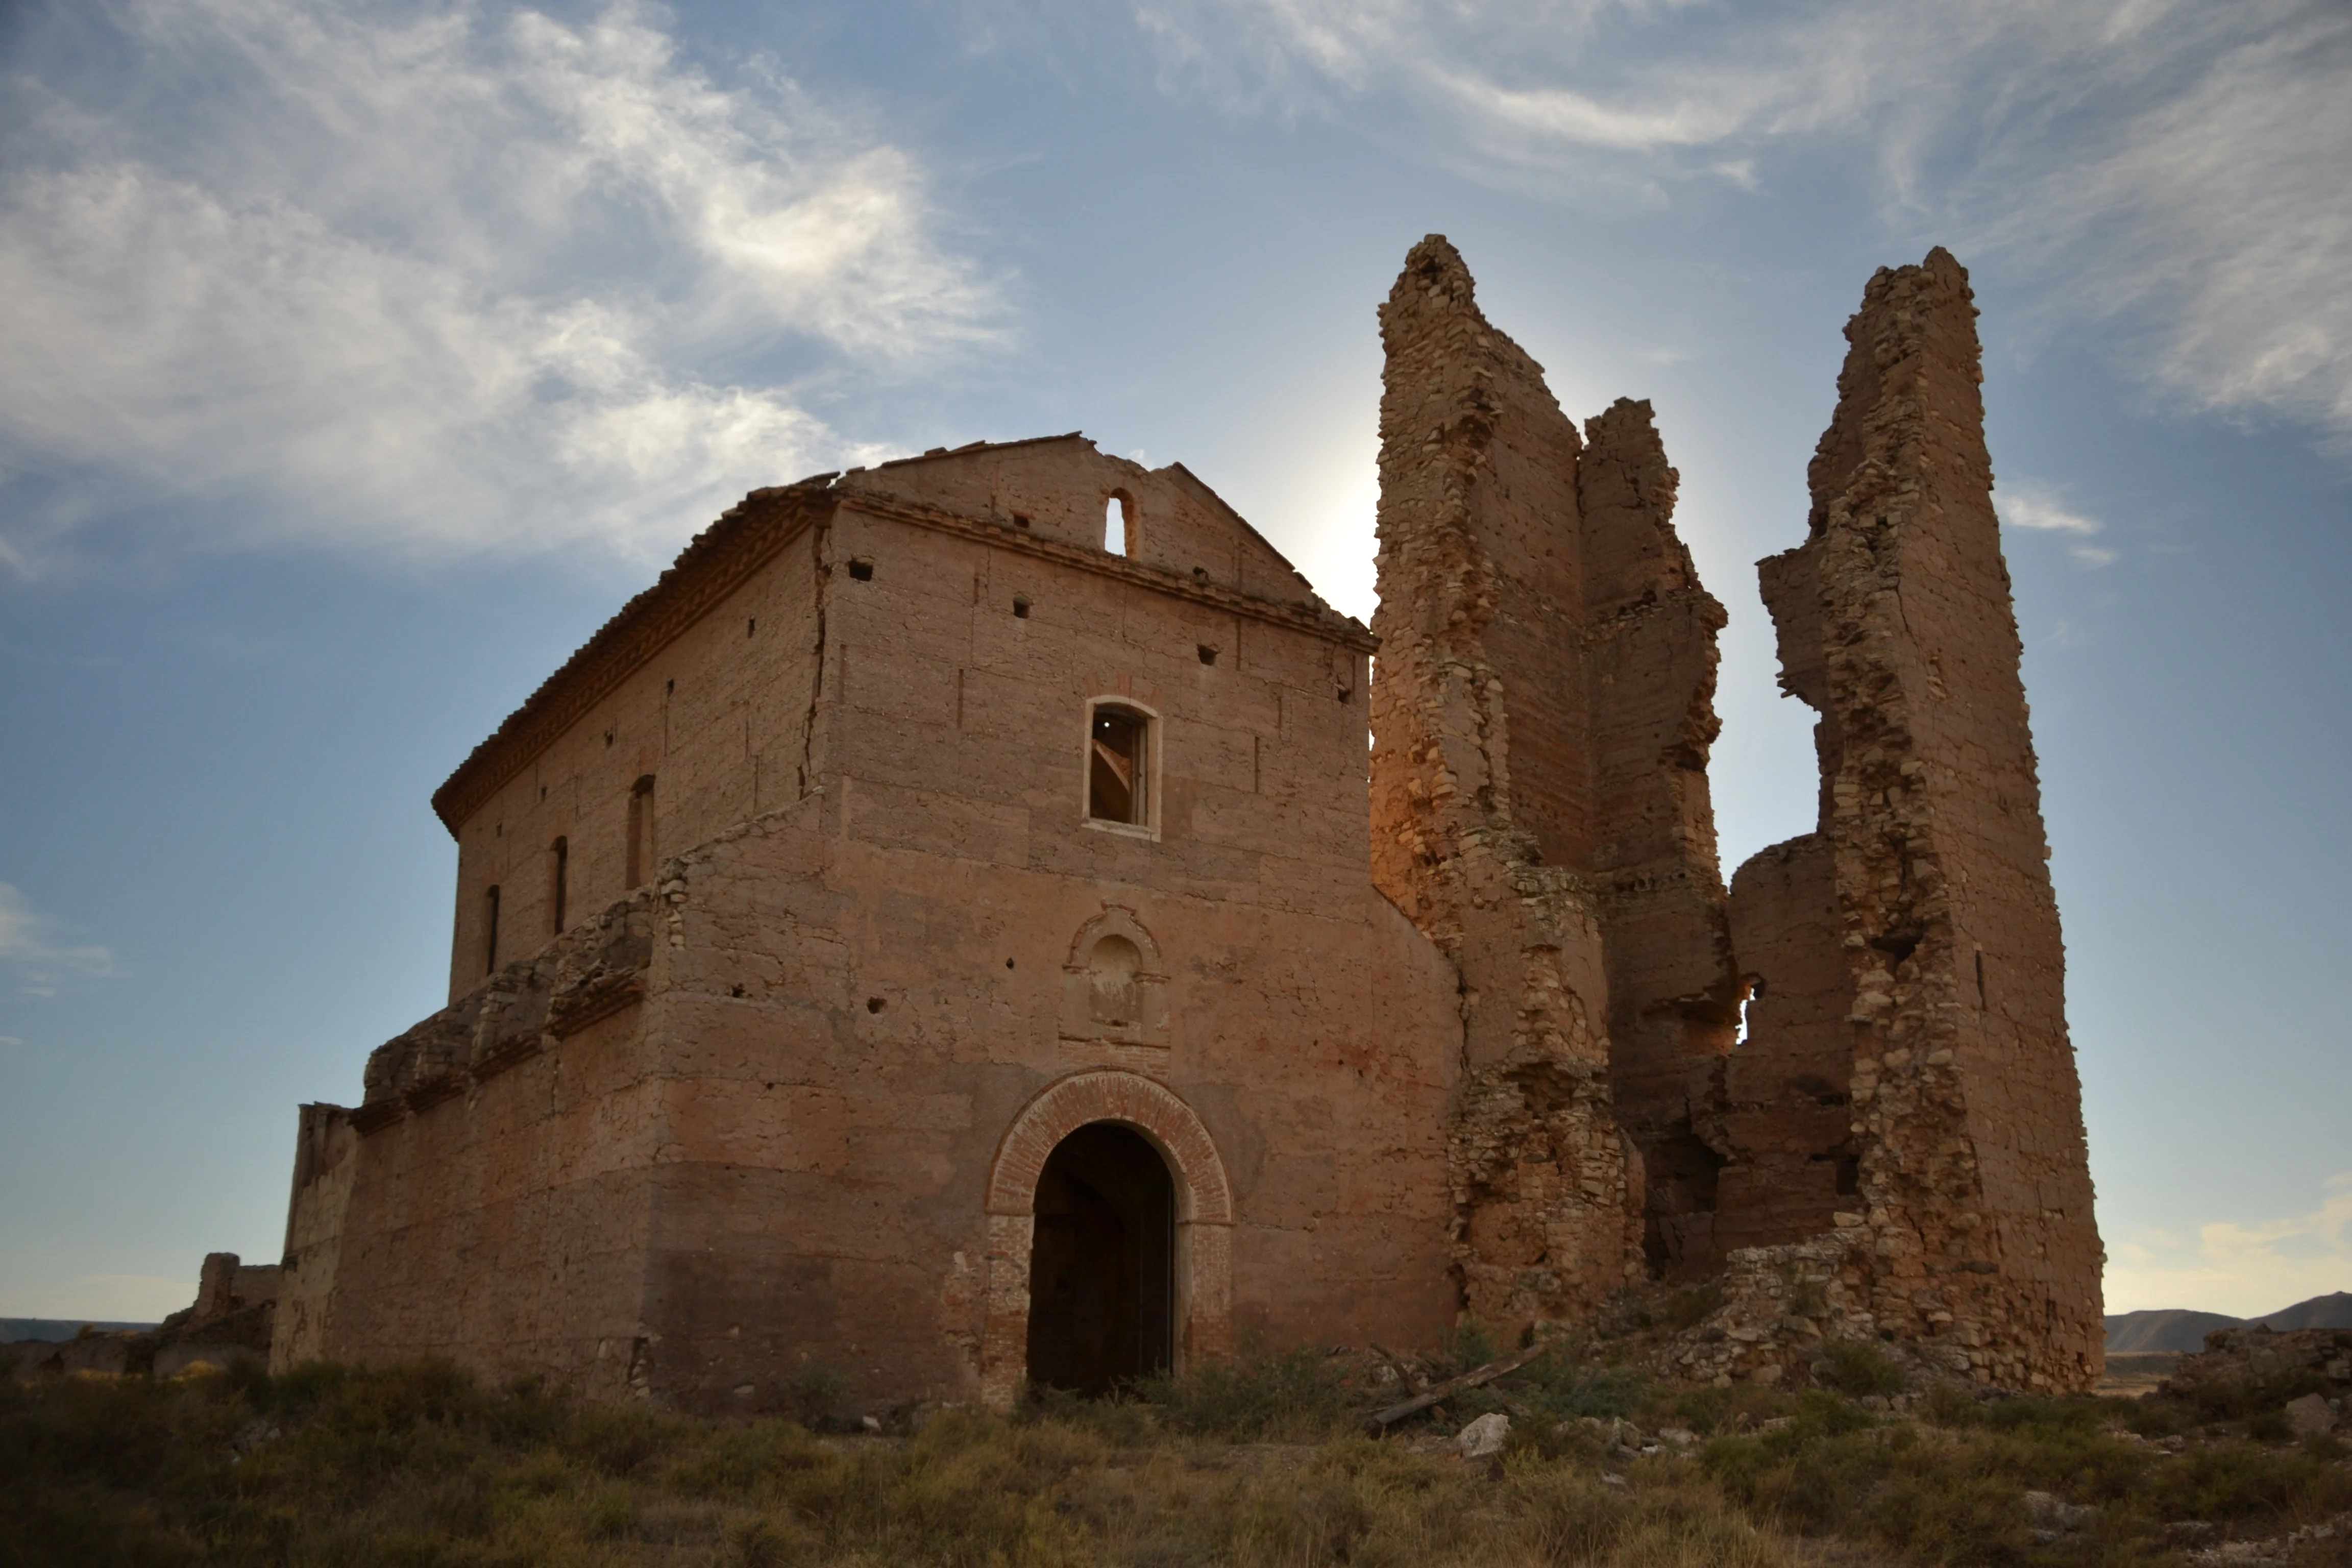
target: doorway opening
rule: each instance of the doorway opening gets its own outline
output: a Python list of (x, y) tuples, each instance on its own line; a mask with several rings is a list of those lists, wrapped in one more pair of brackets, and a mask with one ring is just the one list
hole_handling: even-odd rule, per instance
[(1075, 1130), (1052, 1151), (1039, 1177), (1034, 1210), (1027, 1362), (1030, 1384), (1094, 1396), (1108, 1393), (1118, 1384), (1164, 1371), (1171, 1365), (1174, 1299), (1175, 1195), (1173, 1180), (1160, 1152), (1139, 1133), (1115, 1122), (1096, 1122)]

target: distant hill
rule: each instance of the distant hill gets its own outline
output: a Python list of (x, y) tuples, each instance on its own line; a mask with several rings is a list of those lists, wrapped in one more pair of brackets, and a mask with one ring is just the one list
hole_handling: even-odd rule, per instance
[(2254, 1321), (2278, 1331), (2317, 1328), (2352, 1328), (2352, 1293), (2340, 1292), (2316, 1297)]
[(100, 1331), (143, 1331), (154, 1328), (156, 1324), (110, 1321), (91, 1322), (86, 1320), (52, 1320), (23, 1318), (0, 1318), (0, 1343), (33, 1340), (49, 1342), (62, 1342), (75, 1338), (86, 1323)]
[(2242, 1320), (2214, 1313), (2183, 1310), (2149, 1310), (2105, 1317), (2105, 1348), (2109, 1352), (2201, 1352), (2205, 1335), (2220, 1329), (2262, 1325), (2280, 1331), (2314, 1328), (2352, 1328), (2352, 1293), (2340, 1291), (2309, 1300), (2261, 1317)]
[(2201, 1352), (2205, 1335), (2215, 1331), (2241, 1326), (2242, 1320), (2221, 1314), (2178, 1309), (2142, 1310), (2105, 1317), (2105, 1348), (2109, 1353), (2141, 1352)]

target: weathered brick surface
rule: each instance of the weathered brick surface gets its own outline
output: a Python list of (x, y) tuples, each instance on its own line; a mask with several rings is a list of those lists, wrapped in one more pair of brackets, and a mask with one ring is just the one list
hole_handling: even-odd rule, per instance
[(1700, 585), (1690, 556), (1671, 525), (1678, 476), (1667, 463), (1648, 405), (1622, 399), (1587, 424), (1588, 443), (1578, 462), (1585, 601), (1584, 657), (1591, 700), (1593, 827), (1591, 869), (1602, 928), (1610, 1000), (1607, 1026), (1615, 1111), (1643, 1158), (1646, 1260), (1660, 1271), (1687, 1277), (1720, 1264), (1711, 1224), (1718, 1158), (1694, 1128), (1694, 1108), (1706, 1104), (1714, 1075), (1736, 1034), (1741, 986), (1733, 963), (1706, 765), (1719, 726), (1712, 706), (1724, 608)]
[[(1456, 1267), (1469, 1313), (1502, 1328), (1586, 1318), (1640, 1270), (1643, 1183), (1630, 1174), (1611, 1093), (1611, 918), (1618, 919), (1628, 1037), (1648, 1048), (1633, 1076), (1652, 1100), (1677, 1099), (1685, 1031), (1648, 1026), (1654, 984), (1695, 994), (1723, 981), (1719, 906), (1706, 791), (1664, 781), (1711, 742), (1712, 637), (1722, 613), (1701, 591), (1668, 521), (1675, 483), (1643, 405), (1621, 404), (1596, 421), (1591, 453), (1545, 387), (1539, 367), (1479, 313), (1469, 272), (1450, 245), (1434, 236), (1416, 247), (1381, 314), (1388, 359), (1381, 411), (1380, 679), (1374, 689), (1372, 858), (1378, 884), (1461, 967), (1467, 1084), (1452, 1135)], [(1717, 984), (1717, 1010), (1737, 1006), (1728, 984)]]
[[(1729, 1068), (1728, 1152), (1754, 1179), (1725, 1183), (1722, 1230), (1777, 1243), (1818, 1227), (1824, 1196), (1867, 1238), (1857, 1265), (1868, 1304), (1864, 1326), (1895, 1334), (1979, 1380), (2018, 1387), (2086, 1389), (2102, 1367), (2100, 1266), (2075, 1066), (2063, 1014), (2063, 956), (2019, 665), (2021, 652), (1990, 492), (1973, 300), (1960, 265), (1939, 248), (1923, 265), (1879, 272), (1851, 324), (1837, 411), (1811, 467), (1813, 506), (1806, 543), (1762, 564), (1764, 594), (1780, 632), (1784, 686), (1815, 709), (1823, 784), (1820, 833), (1766, 853), (1737, 878), (1732, 922), (1743, 966), (1763, 977), (1766, 1005)], [(1777, 1172), (1845, 1157), (1853, 1163), (1853, 1195), (1798, 1194)], [(1806, 1099), (1825, 1110), (1850, 1097), (1845, 1136)], [(1833, 938), (1845, 973), (1826, 972), (1817, 955)]]
[[(849, 1372), (866, 1398), (1011, 1396), (1025, 1359), (1027, 1197), (1052, 1142), (1087, 1119), (1128, 1121), (1165, 1151), (1185, 1206), (1179, 1215), (1180, 1356), (1219, 1356), (1243, 1333), (1274, 1345), (1371, 1337), (1429, 1344), (1452, 1319), (1444, 1122), (1458, 1070), (1453, 967), (1371, 888), (1365, 835), (1365, 660), (1372, 646), (1181, 469), (1147, 471), (1070, 438), (936, 457), (842, 478), (780, 544), (688, 628), (707, 643), (661, 647), (531, 760), (478, 753), (468, 768), (509, 773), (457, 827), (461, 843), (483, 843), (482, 818), (536, 809), (538, 782), (568, 765), (549, 793), (623, 798), (641, 772), (656, 774), (664, 860), (646, 883), (514, 958), (372, 1058), (344, 1202), (323, 1177), (297, 1197), (298, 1224), (332, 1283), (307, 1321), (304, 1354), (448, 1353), (491, 1372), (539, 1366), (590, 1390), (740, 1409), (769, 1406), (811, 1364)], [(1155, 717), (1154, 819), (1122, 831), (1086, 816), (1087, 702), (1121, 700)], [(740, 728), (731, 763), (648, 748), (607, 769), (602, 735), (693, 688)], [(774, 739), (812, 760), (790, 801), (756, 812), (702, 773), (746, 773)], [(1088, 956), (1108, 937), (1141, 954), (1135, 1020), (1096, 1018)], [(812, 631), (798, 667), (750, 658), (772, 619)], [(1098, 530), (1113, 490), (1129, 501), (1129, 553), (1106, 554)], [(782, 679), (802, 708), (761, 730), (754, 689)], [(574, 847), (575, 898), (624, 890)], [(721, 529), (771, 526), (758, 498)]]

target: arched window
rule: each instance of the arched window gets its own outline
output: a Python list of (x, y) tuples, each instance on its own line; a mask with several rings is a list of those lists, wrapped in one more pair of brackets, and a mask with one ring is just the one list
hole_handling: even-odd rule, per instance
[(1089, 720), (1087, 816), (1096, 821), (1147, 826), (1150, 822), (1151, 723), (1148, 714), (1111, 702), (1094, 705)]
[(1106, 509), (1104, 547), (1108, 553), (1131, 557), (1134, 546), (1132, 502), (1125, 491), (1118, 491), (1109, 496)]

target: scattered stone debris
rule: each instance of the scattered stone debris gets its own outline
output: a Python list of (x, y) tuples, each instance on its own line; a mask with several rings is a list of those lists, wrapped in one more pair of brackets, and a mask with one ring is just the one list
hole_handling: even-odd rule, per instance
[(2217, 1331), (2207, 1336), (2205, 1351), (2180, 1359), (2161, 1391), (2190, 1395), (2212, 1384), (2277, 1385), (2299, 1380), (2318, 1380), (2335, 1394), (2352, 1389), (2352, 1329), (2314, 1329), (2279, 1332), (2262, 1327)]
[(2227, 1565), (2231, 1568), (2262, 1568), (2267, 1564), (2289, 1563), (2305, 1547), (2339, 1541), (2352, 1541), (2352, 1514), (2339, 1514), (2332, 1519), (2300, 1528), (2289, 1534), (2265, 1540), (2224, 1542), (2192, 1553), (2191, 1561), (2200, 1564)]
[(1494, 1412), (1477, 1417), (1463, 1428), (1456, 1438), (1461, 1457), (1466, 1460), (1478, 1460), (1500, 1454), (1506, 1444), (1510, 1427), (1509, 1416), (1500, 1412)]

